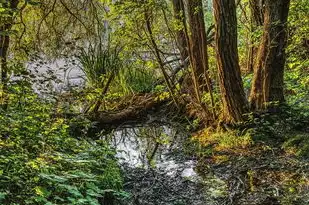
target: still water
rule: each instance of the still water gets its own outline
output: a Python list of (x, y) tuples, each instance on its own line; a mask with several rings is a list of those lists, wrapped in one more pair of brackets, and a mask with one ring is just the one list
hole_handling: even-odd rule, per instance
[(142, 125), (133, 127), (117, 129), (111, 136), (111, 144), (117, 151), (117, 156), (125, 177), (125, 190), (132, 195), (132, 200), (127, 204), (160, 205), (189, 205), (187, 204), (201, 205), (210, 204), (209, 197), (211, 197), (209, 190), (210, 187), (205, 179), (200, 176), (196, 170), (197, 160), (193, 157), (186, 154), (186, 145), (191, 136), (182, 128), (164, 125)]

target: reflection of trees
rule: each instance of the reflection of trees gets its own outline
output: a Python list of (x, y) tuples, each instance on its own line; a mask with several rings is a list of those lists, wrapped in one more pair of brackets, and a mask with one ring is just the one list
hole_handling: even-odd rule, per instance
[[(176, 138), (176, 131), (168, 127), (164, 126), (142, 126), (144, 127), (139, 127), (125, 128), (115, 133), (112, 139), (112, 144), (113, 142), (114, 147), (118, 147), (121, 143), (124, 147), (128, 148), (132, 148), (139, 152), (139, 160), (145, 165), (152, 165), (152, 163), (155, 163), (156, 158), (161, 160), (162, 151), (166, 151), (169, 149), (165, 149), (173, 145)], [(164, 149), (159, 148), (164, 147)]]

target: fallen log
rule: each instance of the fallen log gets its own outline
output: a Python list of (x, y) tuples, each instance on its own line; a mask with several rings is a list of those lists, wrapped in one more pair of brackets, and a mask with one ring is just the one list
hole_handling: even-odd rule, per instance
[[(52, 117), (59, 118), (73, 119), (71, 122), (70, 129), (72, 133), (84, 133), (85, 129), (85, 119), (92, 122), (92, 126), (87, 128), (87, 136), (96, 138), (98, 137), (97, 133), (107, 133), (122, 126), (143, 124), (162, 123), (167, 119), (170, 120), (178, 120), (179, 116), (184, 116), (180, 114), (185, 110), (179, 110), (173, 101), (170, 97), (165, 97), (164, 99), (157, 94), (144, 94), (140, 95), (128, 96), (124, 98), (119, 99), (117, 104), (114, 99), (109, 107), (114, 107), (110, 110), (106, 110), (88, 113), (54, 113)], [(186, 104), (181, 103), (180, 107), (184, 108)]]
[(121, 110), (115, 111), (101, 111), (94, 113), (90, 114), (89, 119), (92, 121), (96, 121), (101, 128), (112, 127), (118, 126), (124, 123), (129, 121), (131, 122), (133, 121), (140, 122), (144, 120), (147, 120), (149, 114), (157, 112), (162, 106), (166, 105), (172, 106), (172, 103), (168, 100), (158, 100), (154, 97), (151, 97), (144, 100), (137, 105), (131, 105), (128, 107)]

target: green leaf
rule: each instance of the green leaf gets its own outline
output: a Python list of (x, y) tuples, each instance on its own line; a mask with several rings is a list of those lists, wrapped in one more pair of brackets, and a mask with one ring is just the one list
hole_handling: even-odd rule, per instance
[(40, 175), (42, 178), (50, 180), (50, 181), (62, 183), (68, 181), (68, 179), (62, 176), (60, 176), (52, 174), (45, 174), (41, 173)]
[(4, 199), (5, 199), (5, 198), (7, 194), (8, 193), (2, 192), (0, 192), (0, 201)]

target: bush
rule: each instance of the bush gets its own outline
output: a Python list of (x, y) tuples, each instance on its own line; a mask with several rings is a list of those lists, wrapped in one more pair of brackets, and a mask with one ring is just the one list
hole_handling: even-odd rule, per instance
[(56, 118), (52, 116), (53, 110), (53, 103), (39, 97), (33, 93), (30, 85), (26, 86), (24, 85), (16, 84), (11, 86), (9, 95), (10, 103), (8, 109), (0, 111), (0, 204), (100, 204), (100, 200), (105, 196), (126, 196), (121, 192), (122, 184), (122, 179), (120, 174), (120, 170), (114, 157), (115, 153), (108, 145), (106, 141), (90, 141), (80, 136), (74, 136), (69, 131), (69, 121), (62, 118)]

